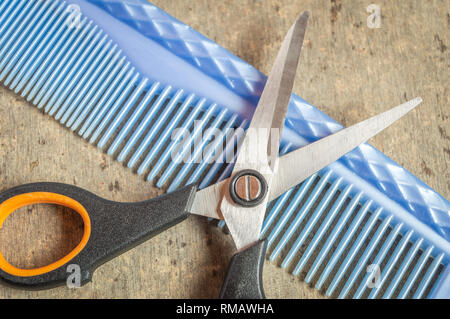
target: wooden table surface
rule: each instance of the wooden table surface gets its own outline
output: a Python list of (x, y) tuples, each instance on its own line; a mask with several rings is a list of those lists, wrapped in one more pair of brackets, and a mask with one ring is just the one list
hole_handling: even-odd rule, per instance
[[(416, 175), (446, 198), (450, 198), (450, 150), (449, 49), (450, 2), (446, 0), (373, 1), (381, 7), (382, 17), (381, 28), (369, 29), (366, 23), (368, 1), (266, 0), (195, 0), (153, 0), (155, 4), (182, 21), (193, 27), (267, 74), (285, 33), (298, 14), (304, 10), (311, 10), (311, 15), (294, 91), (346, 126), (420, 95), (424, 101), (420, 107), (371, 141), (373, 145)], [(191, 217), (186, 221), (100, 267), (93, 277), (93, 282), (79, 289), (56, 288), (48, 291), (28, 292), (0, 286), (0, 298), (163, 298), (170, 297), (193, 298), (211, 298), (217, 296), (234, 248), (231, 239), (201, 217)], [(103, 197), (118, 201), (140, 201), (162, 193), (150, 184), (65, 128), (5, 88), (0, 86), (0, 190), (30, 182), (47, 181), (71, 183), (87, 189)], [(0, 250), (13, 265), (26, 267), (41, 266), (55, 260), (76, 245), (82, 230), (82, 222), (72, 213), (63, 209), (40, 205), (22, 209), (10, 217), (0, 231)], [(268, 297), (310, 298), (323, 296), (274, 263), (266, 261), (264, 269), (264, 285)]]

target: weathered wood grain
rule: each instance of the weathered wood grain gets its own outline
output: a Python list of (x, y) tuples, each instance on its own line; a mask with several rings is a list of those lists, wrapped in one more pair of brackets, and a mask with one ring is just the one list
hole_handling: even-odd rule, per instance
[[(450, 193), (450, 145), (449, 46), (450, 2), (445, 0), (375, 1), (382, 9), (382, 28), (370, 30), (366, 25), (368, 1), (223, 0), (172, 1), (154, 0), (155, 4), (207, 36), (266, 73), (270, 68), (286, 30), (300, 12), (310, 10), (311, 16), (294, 91), (345, 125), (351, 124), (417, 96), (422, 96), (424, 103), (412, 113), (373, 139), (371, 143), (447, 198)], [(217, 296), (234, 248), (230, 238), (201, 218), (192, 218), (99, 268), (91, 283), (80, 289), (70, 290), (64, 287), (41, 292), (28, 292), (0, 286), (0, 298), (163, 298), (170, 297), (193, 298), (209, 298)], [(153, 186), (59, 124), (4, 88), (0, 86), (0, 189), (6, 189), (20, 184), (39, 181), (55, 181), (75, 184), (106, 198), (121, 201), (143, 200), (161, 194)], [(48, 207), (38, 206), (15, 213), (0, 231), (0, 250), (14, 264), (33, 266), (43, 265), (61, 256), (75, 244), (80, 235), (81, 222), (67, 212)], [(265, 262), (264, 281), (267, 296), (301, 298), (322, 297), (317, 292), (274, 264)]]

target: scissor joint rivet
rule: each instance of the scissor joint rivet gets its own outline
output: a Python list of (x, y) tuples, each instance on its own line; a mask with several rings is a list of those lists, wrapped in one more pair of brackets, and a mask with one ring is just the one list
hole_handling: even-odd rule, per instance
[(262, 202), (267, 193), (267, 183), (264, 177), (258, 172), (254, 170), (243, 170), (234, 175), (230, 183), (230, 195), (235, 203), (245, 207), (251, 207), (256, 206)]

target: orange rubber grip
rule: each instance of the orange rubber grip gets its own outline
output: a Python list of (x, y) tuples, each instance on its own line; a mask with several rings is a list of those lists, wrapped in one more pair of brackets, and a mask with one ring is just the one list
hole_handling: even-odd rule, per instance
[(22, 277), (28, 277), (41, 275), (52, 271), (60, 267), (68, 262), (78, 255), (85, 247), (90, 237), (91, 231), (91, 221), (89, 215), (83, 205), (71, 198), (63, 195), (49, 192), (31, 192), (14, 196), (6, 200), (0, 204), (0, 228), (1, 228), (5, 220), (18, 209), (22, 207), (34, 204), (54, 204), (71, 208), (81, 215), (84, 223), (84, 233), (80, 243), (67, 255), (57, 261), (46, 266), (32, 269), (21, 269), (9, 264), (0, 252), (0, 269), (11, 275)]
[(81, 241), (69, 254), (57, 261), (47, 266), (33, 269), (22, 269), (15, 267), (7, 262), (0, 253), (0, 282), (20, 288), (41, 289), (51, 288), (68, 283), (71, 275), (66, 265), (75, 264), (79, 266), (80, 284), (84, 285), (90, 281), (95, 270), (104, 263), (151, 238), (186, 219), (190, 215), (189, 211), (197, 190), (196, 185), (190, 185), (171, 193), (153, 199), (135, 203), (122, 203), (106, 200), (76, 186), (58, 183), (43, 182), (22, 185), (12, 188), (0, 193), (0, 228), (8, 216), (18, 209), (27, 205), (43, 203), (54, 204), (71, 208), (81, 215), (84, 223), (84, 233)]

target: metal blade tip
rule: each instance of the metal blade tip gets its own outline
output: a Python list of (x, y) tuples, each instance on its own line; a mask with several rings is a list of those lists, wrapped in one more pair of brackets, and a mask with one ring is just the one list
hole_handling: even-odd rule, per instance
[(416, 106), (423, 102), (423, 99), (421, 97), (417, 97), (415, 98), (412, 100), (411, 100), (415, 105)]
[(301, 21), (307, 22), (308, 18), (309, 20), (310, 13), (309, 11), (305, 11), (301, 14), (300, 15), (295, 22), (295, 24), (296, 24)]
[(401, 105), (402, 106), (406, 109), (405, 111), (406, 113), (412, 110), (424, 101), (422, 99), (421, 97), (417, 97)]

